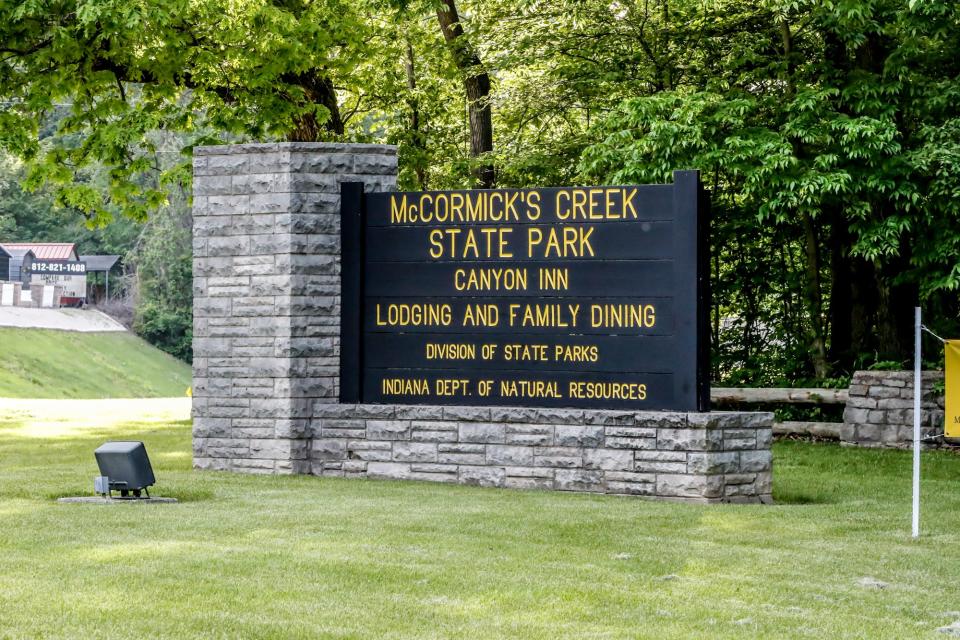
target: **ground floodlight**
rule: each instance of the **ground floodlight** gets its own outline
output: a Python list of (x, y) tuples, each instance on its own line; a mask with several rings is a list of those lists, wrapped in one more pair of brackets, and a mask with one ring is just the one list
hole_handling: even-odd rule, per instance
[(127, 497), (131, 494), (139, 499), (142, 490), (149, 497), (148, 487), (155, 484), (155, 477), (143, 441), (116, 441), (105, 443), (94, 451), (101, 476), (109, 480), (95, 483), (96, 489), (101, 492), (105, 484), (108, 493), (113, 490), (119, 490), (122, 497)]

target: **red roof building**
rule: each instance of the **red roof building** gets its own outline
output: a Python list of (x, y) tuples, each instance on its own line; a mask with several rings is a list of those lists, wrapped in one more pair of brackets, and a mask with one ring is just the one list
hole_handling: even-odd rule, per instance
[(74, 243), (4, 243), (0, 246), (8, 250), (15, 249), (30, 250), (36, 259), (45, 260), (80, 260)]

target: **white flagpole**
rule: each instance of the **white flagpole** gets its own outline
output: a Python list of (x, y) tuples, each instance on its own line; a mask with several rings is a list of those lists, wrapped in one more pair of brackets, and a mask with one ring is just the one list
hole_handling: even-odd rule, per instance
[(921, 369), (921, 307), (915, 307), (915, 351), (914, 374), (914, 419), (913, 442), (913, 474), (912, 537), (919, 538), (920, 486), (920, 480), (921, 398), (922, 392)]

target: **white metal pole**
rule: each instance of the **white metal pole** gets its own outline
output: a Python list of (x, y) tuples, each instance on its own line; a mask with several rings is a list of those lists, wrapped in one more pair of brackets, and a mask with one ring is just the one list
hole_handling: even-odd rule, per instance
[(920, 486), (920, 436), (922, 383), (921, 378), (921, 307), (915, 307), (915, 351), (914, 374), (914, 419), (913, 442), (913, 495), (912, 518), (912, 538), (919, 538)]

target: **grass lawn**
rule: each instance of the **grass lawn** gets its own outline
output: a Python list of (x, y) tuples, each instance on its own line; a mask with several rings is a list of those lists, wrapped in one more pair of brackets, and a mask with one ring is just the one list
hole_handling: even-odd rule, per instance
[[(147, 422), (120, 412), (98, 424), (19, 416), (0, 422), (0, 638), (525, 638), (944, 638), (934, 630), (960, 618), (960, 456), (939, 452), (925, 453), (923, 539), (909, 539), (910, 453), (853, 449), (785, 441), (775, 446), (775, 506), (696, 506), (608, 496), (481, 489), (421, 483), (257, 476), (191, 471), (189, 423), (160, 415)], [(92, 450), (108, 437), (145, 439), (159, 480), (155, 493), (181, 498), (179, 505), (58, 505), (54, 497), (89, 493), (96, 470)], [(883, 589), (857, 584), (866, 576), (888, 583)]]
[(155, 348), (132, 334), (120, 332), (102, 333), (85, 333), (38, 329), (0, 328), (0, 397), (23, 398), (113, 398), (182, 397), (191, 383), (191, 371), (188, 365)]

